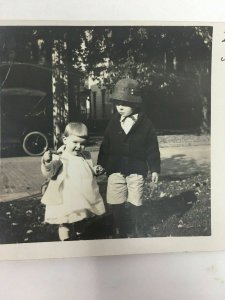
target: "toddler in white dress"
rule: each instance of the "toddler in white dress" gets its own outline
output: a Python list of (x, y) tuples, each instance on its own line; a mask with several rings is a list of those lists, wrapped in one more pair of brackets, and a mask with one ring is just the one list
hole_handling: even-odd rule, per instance
[(88, 133), (87, 127), (82, 123), (77, 123), (70, 123), (66, 126), (63, 139), (64, 145), (58, 151), (59, 155), (52, 154), (51, 151), (47, 151), (43, 154), (41, 169), (44, 176), (51, 179), (50, 180), (49, 184), (41, 200), (42, 203), (46, 205), (45, 216), (45, 222), (52, 224), (59, 224), (59, 240), (66, 240), (70, 238), (72, 233), (70, 224), (75, 224), (84, 219), (94, 215), (101, 215), (105, 213), (105, 209), (102, 197), (101, 197), (95, 175), (102, 173), (103, 169), (99, 166), (93, 166), (90, 153), (85, 150), (85, 145)]

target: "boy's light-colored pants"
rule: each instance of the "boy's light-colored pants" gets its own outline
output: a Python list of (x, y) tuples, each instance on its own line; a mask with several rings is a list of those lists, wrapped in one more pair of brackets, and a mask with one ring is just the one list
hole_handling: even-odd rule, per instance
[(114, 173), (109, 176), (108, 180), (107, 191), (107, 203), (112, 204), (121, 204), (125, 202), (129, 202), (136, 206), (141, 206), (143, 201), (143, 196), (145, 179), (142, 175), (136, 174), (124, 175), (120, 173)]

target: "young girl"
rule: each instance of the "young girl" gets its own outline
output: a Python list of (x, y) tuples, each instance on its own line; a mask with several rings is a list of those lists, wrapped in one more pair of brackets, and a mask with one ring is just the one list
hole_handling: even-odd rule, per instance
[(69, 239), (74, 233), (80, 229), (81, 221), (93, 215), (102, 215), (105, 211), (103, 200), (100, 194), (95, 176), (101, 170), (99, 166), (93, 167), (91, 157), (89, 152), (85, 151), (85, 145), (88, 133), (87, 127), (82, 123), (69, 123), (65, 129), (63, 140), (64, 144), (58, 151), (58, 155), (52, 155), (51, 151), (46, 151), (43, 156), (42, 160), (41, 169), (44, 176), (51, 179), (50, 180), (49, 184), (41, 200), (42, 203), (46, 205), (45, 216), (45, 222), (52, 224), (59, 224), (58, 234), (61, 241)]

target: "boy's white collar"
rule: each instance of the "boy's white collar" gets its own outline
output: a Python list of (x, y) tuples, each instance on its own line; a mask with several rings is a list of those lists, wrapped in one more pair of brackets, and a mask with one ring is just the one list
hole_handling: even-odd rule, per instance
[[(130, 116), (124, 117), (126, 116), (121, 116), (120, 121), (121, 122), (125, 121), (127, 118), (131, 118)], [(136, 121), (138, 118), (138, 113), (136, 114), (132, 114), (132, 118), (134, 118)]]

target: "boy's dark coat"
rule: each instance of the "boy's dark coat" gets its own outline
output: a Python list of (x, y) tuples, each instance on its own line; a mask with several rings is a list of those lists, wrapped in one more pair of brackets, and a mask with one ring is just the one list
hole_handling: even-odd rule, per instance
[(125, 175), (132, 174), (140, 174), (146, 177), (149, 168), (151, 172), (160, 172), (160, 155), (157, 138), (151, 122), (143, 113), (139, 113), (138, 119), (131, 129), (129, 133), (126, 135), (121, 126), (120, 121), (120, 116), (117, 112), (112, 118), (105, 132), (104, 138), (100, 148), (98, 159), (98, 164), (105, 168), (108, 176), (113, 173), (120, 172)]

